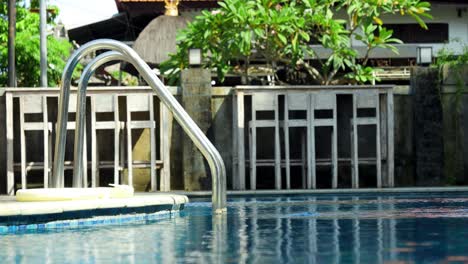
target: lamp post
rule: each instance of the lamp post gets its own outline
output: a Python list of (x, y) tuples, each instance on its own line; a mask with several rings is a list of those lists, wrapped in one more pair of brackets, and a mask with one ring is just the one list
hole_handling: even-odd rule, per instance
[(178, 8), (179, 0), (164, 0), (165, 4), (166, 12), (165, 10), (165, 15), (168, 16), (178, 16)]
[(189, 65), (192, 66), (200, 66), (202, 63), (202, 54), (201, 49), (197, 48), (190, 48), (188, 53)]
[[(212, 105), (211, 94), (211, 69), (202, 69), (202, 51), (198, 48), (191, 48), (187, 50), (188, 54), (188, 67), (181, 71), (180, 85), (182, 91), (181, 102), (187, 112), (204, 133), (208, 133), (209, 128), (212, 127), (212, 114), (211, 109)], [(205, 162), (203, 157), (194, 144), (186, 137), (184, 136), (182, 152), (184, 173), (183, 171), (184, 181), (184, 189), (190, 191), (197, 191), (209, 188), (209, 173), (205, 168)]]
[(432, 63), (432, 59), (433, 55), (432, 47), (428, 46), (422, 46), (417, 48), (417, 65), (423, 66), (427, 66)]

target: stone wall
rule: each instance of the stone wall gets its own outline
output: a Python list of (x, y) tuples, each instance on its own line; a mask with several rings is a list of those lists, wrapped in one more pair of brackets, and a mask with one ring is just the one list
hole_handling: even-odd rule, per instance
[(468, 176), (464, 175), (468, 168), (468, 116), (466, 111), (468, 111), (468, 64), (464, 68), (456, 69), (446, 65), (441, 72), (442, 84), (443, 133), (444, 143), (444, 173), (445, 183), (451, 185), (455, 184), (457, 185), (468, 184)]
[[(202, 131), (206, 134), (212, 125), (211, 106), (211, 71), (206, 69), (199, 68), (183, 70), (181, 74), (182, 105), (187, 112)], [(184, 189), (188, 191), (201, 190), (211, 190), (211, 179), (210, 170), (200, 152), (190, 138), (185, 134), (182, 139), (183, 144), (182, 149), (183, 158), (182, 165), (183, 169)]]
[(438, 70), (431, 68), (414, 68), (411, 77), (411, 85), (413, 92), (413, 107), (414, 141), (415, 151), (414, 155), (415, 161), (416, 185), (421, 186), (438, 186), (443, 185), (444, 154), (443, 125), (443, 119), (441, 99), (438, 78)]

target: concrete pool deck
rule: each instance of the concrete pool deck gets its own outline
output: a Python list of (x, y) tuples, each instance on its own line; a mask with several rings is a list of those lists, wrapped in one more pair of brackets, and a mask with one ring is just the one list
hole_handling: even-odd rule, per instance
[(134, 197), (128, 198), (99, 199), (91, 200), (48, 201), (34, 202), (19, 202), (15, 200), (15, 196), (0, 196), (0, 217), (1, 223), (16, 218), (19, 222), (23, 221), (30, 216), (44, 215), (59, 216), (61, 220), (65, 220), (69, 218), (79, 218), (80, 215), (84, 217), (117, 214), (146, 213), (154, 213), (158, 211), (177, 211), (183, 208), (184, 204), (188, 202), (187, 196), (169, 193), (136, 193)]

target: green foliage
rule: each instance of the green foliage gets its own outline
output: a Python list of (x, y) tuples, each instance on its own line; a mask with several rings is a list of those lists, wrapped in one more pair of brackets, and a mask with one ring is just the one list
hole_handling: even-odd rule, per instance
[(457, 42), (460, 47), (461, 52), (458, 54), (452, 49), (446, 46), (445, 46), (440, 50), (438, 51), (435, 66), (440, 67), (446, 64), (453, 66), (459, 67), (463, 67), (464, 65), (468, 64), (468, 44), (464, 43), (460, 40), (459, 39), (455, 39), (450, 42), (455, 45)]
[(122, 74), (121, 79), (122, 77), (122, 85), (127, 86), (137, 86), (138, 84), (138, 78), (126, 72), (120, 71), (121, 70), (116, 70), (109, 73), (111, 74), (113, 78), (118, 80), (121, 77), (118, 75)]
[[(236, 73), (244, 75), (246, 80), (252, 78), (249, 74), (249, 63), (253, 60), (264, 60), (274, 73), (279, 64), (287, 66), (290, 71), (303, 71), (318, 84), (330, 84), (342, 82), (364, 83), (375, 79), (372, 68), (366, 65), (371, 51), (376, 48), (383, 48), (397, 52), (397, 48), (391, 44), (402, 42), (392, 36), (392, 31), (385, 28), (384, 23), (381, 18), (384, 14), (410, 15), (418, 21), (422, 27), (426, 27), (422, 17), (430, 18), (429, 14), (430, 4), (420, 0), (279, 0), (225, 0), (219, 3), (220, 8), (212, 12), (204, 11), (179, 34), (177, 52), (161, 65), (161, 70), (173, 84), (177, 80), (179, 71), (187, 67), (187, 50), (192, 47), (201, 48), (204, 56), (203, 67), (216, 69), (219, 78), (223, 79), (227, 73)], [(352, 46), (352, 39), (360, 40), (366, 45), (366, 53), (363, 59), (359, 61), (359, 54)], [(320, 59), (314, 47), (309, 44), (314, 41), (332, 52), (327, 59)], [(318, 63), (310, 63), (311, 59)]]
[[(40, 70), (40, 47), (39, 24), (39, 15), (30, 11), (24, 7), (24, 3), (17, 2), (17, 9), (16, 38), (16, 59), (17, 81), (18, 86), (29, 87), (39, 86)], [(47, 37), (48, 61), (48, 86), (57, 86), (61, 78), (61, 74), (72, 49), (71, 44), (66, 40), (55, 39), (52, 35)], [(7, 1), (0, 2), (0, 17), (3, 17), (0, 21), (0, 86), (6, 86), (8, 75), (8, 50), (7, 46), (8, 36)], [(58, 13), (58, 10), (54, 7), (49, 7), (56, 10), (54, 14), (48, 20), (48, 26), (54, 26), (53, 19)]]
[(452, 49), (446, 46), (445, 46), (440, 50), (438, 51), (436, 63), (431, 66), (439, 68), (439, 77), (442, 78), (443, 74), (443, 67), (447, 64), (450, 68), (451, 74), (453, 75), (456, 81), (456, 86), (455, 103), (458, 114), (462, 111), (461, 107), (462, 97), (465, 90), (465, 86), (467, 85), (464, 80), (464, 70), (468, 65), (468, 45), (459, 40), (455, 39), (450, 42), (454, 44), (458, 43), (460, 47), (461, 52), (458, 54)]

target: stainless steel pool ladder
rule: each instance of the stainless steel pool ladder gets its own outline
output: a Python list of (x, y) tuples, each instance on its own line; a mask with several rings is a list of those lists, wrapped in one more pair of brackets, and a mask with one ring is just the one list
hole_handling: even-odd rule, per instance
[(226, 211), (226, 172), (224, 163), (218, 151), (175, 98), (153, 72), (149, 66), (144, 62), (132, 48), (118, 41), (107, 39), (102, 39), (89, 42), (77, 49), (68, 61), (63, 72), (59, 100), (59, 104), (57, 134), (55, 147), (52, 180), (53, 187), (64, 187), (64, 161), (66, 138), (66, 126), (72, 74), (81, 59), (88, 54), (98, 50), (110, 50), (98, 56), (89, 63), (84, 70), (81, 76), (78, 87), (76, 122), (74, 152), (74, 164), (73, 187), (81, 187), (83, 181), (82, 176), (83, 162), (81, 158), (83, 151), (84, 130), (86, 107), (86, 92), (88, 81), (96, 69), (101, 65), (114, 60), (122, 60), (132, 64), (153, 90), (158, 97), (173, 114), (176, 120), (202, 153), (209, 163), (213, 182), (212, 205), (214, 214), (219, 214)]

